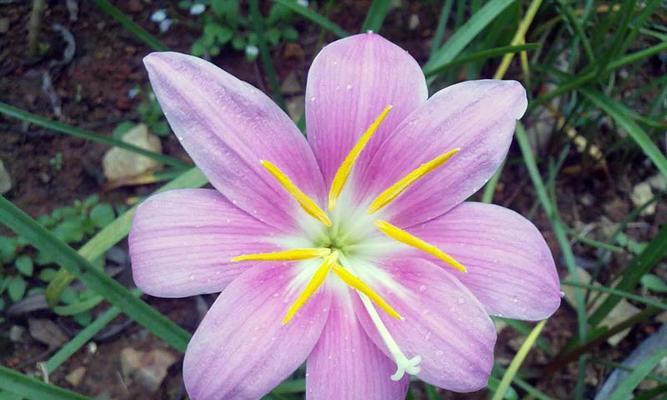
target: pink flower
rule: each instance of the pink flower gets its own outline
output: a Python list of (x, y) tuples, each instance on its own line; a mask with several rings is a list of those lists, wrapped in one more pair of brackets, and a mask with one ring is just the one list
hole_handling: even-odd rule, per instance
[(369, 32), (337, 41), (323, 48), (310, 67), (306, 92), (307, 139), (265, 94), (205, 61), (177, 53), (155, 53), (144, 58), (153, 88), (177, 137), (216, 190), (176, 190), (155, 195), (139, 206), (129, 240), (135, 282), (148, 294), (169, 298), (222, 292), (194, 334), (184, 358), (184, 381), (192, 399), (258, 399), (307, 361), (307, 399), (400, 399), (405, 396), (410, 374), (445, 389), (467, 393), (485, 387), (491, 370), (496, 333), (489, 315), (536, 321), (550, 316), (560, 305), (559, 283), (551, 253), (537, 228), (513, 211), (492, 205), (464, 201), (488, 180), (507, 154), (517, 119), (524, 114), (527, 102), (524, 88), (515, 81), (480, 80), (460, 83), (442, 90), (427, 100), (427, 87), (419, 65), (409, 54), (380, 36)]

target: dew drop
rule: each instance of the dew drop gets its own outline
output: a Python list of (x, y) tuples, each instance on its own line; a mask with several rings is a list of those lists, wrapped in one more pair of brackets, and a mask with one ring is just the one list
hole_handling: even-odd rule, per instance
[(350, 84), (349, 83), (346, 87), (347, 90), (351, 90), (353, 86)]
[(315, 95), (314, 97), (313, 95), (309, 100), (311, 101), (309, 102), (314, 102), (316, 99)]
[(426, 286), (425, 285), (421, 285), (419, 288), (420, 293), (421, 292), (424, 292), (426, 290)]
[(565, 297), (565, 292), (564, 291), (560, 291), (560, 296), (561, 298)]

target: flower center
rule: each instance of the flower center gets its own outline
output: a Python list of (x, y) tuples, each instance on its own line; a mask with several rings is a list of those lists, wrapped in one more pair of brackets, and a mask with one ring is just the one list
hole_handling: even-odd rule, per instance
[(392, 318), (403, 320), (400, 314), (379, 294), (355, 274), (354, 259), (372, 259), (374, 252), (386, 253), (397, 247), (397, 242), (421, 250), (429, 255), (462, 272), (467, 272), (463, 265), (437, 247), (384, 220), (377, 219), (376, 213), (391, 203), (414, 183), (444, 164), (460, 150), (454, 149), (442, 154), (412, 171), (385, 190), (365, 207), (352, 204), (346, 183), (360, 155), (390, 111), (392, 106), (387, 106), (359, 139), (343, 161), (333, 179), (328, 196), (327, 211), (323, 210), (314, 200), (302, 191), (297, 186), (278, 166), (267, 160), (260, 160), (261, 164), (292, 197), (309, 217), (303, 224), (303, 234), (295, 238), (284, 239), (286, 250), (267, 253), (244, 254), (234, 257), (231, 261), (297, 261), (313, 259), (320, 259), (321, 263), (295, 301), (286, 312), (283, 323), (287, 324), (323, 284), (331, 272), (347, 285), (356, 290), (365, 308), (397, 365), (397, 372), (390, 378), (400, 380), (406, 372), (413, 375), (419, 372), (420, 356), (409, 358), (404, 355), (379, 316), (376, 305)]

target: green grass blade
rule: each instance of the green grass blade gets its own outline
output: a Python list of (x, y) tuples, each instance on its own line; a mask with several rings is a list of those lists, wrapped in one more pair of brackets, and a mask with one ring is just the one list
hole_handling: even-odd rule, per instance
[(84, 300), (62, 306), (57, 306), (53, 307), (53, 311), (57, 314), (63, 316), (68, 316), (75, 315), (93, 308), (103, 301), (105, 299), (101, 296), (97, 295)]
[(259, 9), (258, 0), (249, 0), (250, 19), (252, 26), (257, 38), (257, 43), (262, 64), (263, 69), (268, 79), (274, 101), (285, 111), (287, 111), (286, 103), (282, 94), (276, 71), (272, 60), (269, 47), (265, 37), (264, 18)]
[[(578, 277), (576, 269), (577, 268), (573, 252), (566, 234), (565, 228), (560, 220), (556, 206), (552, 203), (540, 174), (523, 126), (521, 123), (517, 123), (515, 137), (520, 148), (525, 164), (534, 187), (539, 201), (551, 223), (557, 241), (563, 253), (564, 260), (570, 274), (576, 282)], [(578, 337), (581, 342), (585, 341), (587, 328), (585, 295), (583, 290), (574, 290), (575, 295), (578, 327)]]
[(628, 132), (629, 135), (664, 176), (667, 176), (667, 160), (660, 150), (650, 138), (646, 132), (629, 117), (629, 113), (622, 104), (616, 102), (602, 94), (582, 87), (581, 91), (590, 101), (609, 115), (619, 125)]
[(498, 387), (491, 400), (501, 400), (510, 386), (515, 376), (529, 352), (534, 345), (541, 331), (546, 323), (545, 319), (536, 325), (528, 336), (511, 362), (507, 370), (504, 374)]
[(276, 394), (284, 394), (301, 393), (305, 392), (306, 388), (305, 379), (292, 379), (294, 380), (289, 380), (282, 383), (273, 389), (271, 393)]
[(441, 48), (434, 53), (432, 59), (423, 67), (425, 74), (430, 74), (438, 67), (451, 61), (460, 54), (463, 49), (490, 23), (515, 0), (491, 0), (469, 19), (465, 24), (461, 26)]
[(594, 285), (579, 283), (565, 281), (561, 283), (563, 285), (584, 288), (609, 294), (616, 297), (625, 298), (636, 302), (655, 307), (660, 308), (667, 311), (667, 305), (662, 302), (645, 297), (637, 295), (621, 290), (609, 288), (605, 286), (598, 285)]
[(22, 374), (6, 367), (0, 365), (0, 389), (13, 393), (18, 394), (26, 399), (33, 400), (92, 400), (82, 395), (60, 388), (56, 386), (47, 384), (39, 380)]
[[(649, 272), (651, 269), (667, 255), (667, 224), (665, 224), (639, 255), (632, 260), (625, 270), (620, 281), (613, 289), (619, 291), (623, 291), (628, 292), (634, 290), (639, 283), (642, 276)], [(616, 305), (621, 299), (616, 296), (609, 296), (595, 311), (589, 318), (589, 323), (593, 326), (598, 325), (602, 320)]]
[(609, 400), (625, 400), (632, 397), (632, 394), (634, 390), (663, 358), (667, 356), (667, 349), (662, 349), (644, 361), (622, 382), (619, 385), (609, 396)]
[(377, 32), (381, 29), (383, 22), (387, 15), (391, 7), (392, 0), (373, 0), (373, 1), (362, 26), (361, 32), (365, 32), (370, 31)]
[[(101, 256), (108, 250), (122, 240), (129, 232), (133, 216), (137, 206), (135, 205), (104, 228), (81, 247), (78, 252), (82, 257), (91, 262)], [(192, 168), (156, 191), (157, 193), (169, 190), (188, 188), (195, 188), (203, 186), (207, 183), (207, 179), (198, 168)], [(61, 269), (47, 287), (46, 292), (46, 299), (48, 304), (52, 307), (57, 304), (63, 291), (76, 277), (65, 269)]]
[(2, 102), (0, 102), (0, 113), (55, 131), (95, 142), (117, 147), (140, 154), (157, 161), (165, 164), (180, 168), (191, 167), (191, 164), (182, 161), (165, 155), (150, 151), (114, 138), (101, 135), (55, 121), (49, 119), (35, 114), (30, 113), (21, 109)]
[(66, 244), (59, 240), (50, 232), (5, 198), (0, 195), (0, 221), (16, 233), (24, 238), (36, 248), (48, 254), (61, 266), (80, 279), (87, 287), (106, 298), (109, 302), (118, 307), (130, 317), (177, 350), (184, 351), (191, 335), (159, 312), (144, 302), (132, 296), (130, 291), (108, 276), (104, 272), (97, 268)]
[(453, 0), (445, 0), (442, 7), (435, 32), (432, 40), (429, 59), (430, 60), (436, 52), (441, 46), (443, 40), (446, 27), (451, 11)]
[(505, 46), (473, 52), (469, 54), (459, 56), (449, 62), (437, 66), (430, 72), (426, 73), (427, 76), (437, 75), (452, 66), (474, 62), (494, 57), (501, 56), (511, 53), (516, 53), (529, 50), (534, 50), (540, 47), (540, 44), (536, 43), (529, 43), (527, 44), (509, 46)]
[(624, 56), (610, 62), (605, 69), (606, 73), (612, 71), (626, 65), (634, 63), (647, 58), (664, 51), (667, 50), (667, 41), (661, 43), (633, 53), (627, 54)]
[[(520, 388), (527, 392), (531, 396), (536, 399), (541, 400), (551, 400), (551, 397), (550, 397), (527, 382), (519, 377), (518, 375), (515, 375), (513, 379), (513, 383), (515, 386)], [(497, 364), (493, 367), (501, 373), (505, 374), (506, 369), (501, 366)], [(525, 397), (528, 399), (531, 397)], [(538, 341), (540, 339), (538, 336)]]
[[(532, 327), (523, 321), (509, 319), (497, 317), (493, 319), (496, 319), (502, 321), (508, 326), (516, 331), (522, 335), (527, 336), (531, 333)], [(541, 337), (536, 340), (536, 346), (538, 347), (546, 353), (550, 355), (553, 355), (553, 350), (547, 340)]]
[(139, 39), (154, 50), (157, 51), (165, 51), (170, 50), (156, 38), (132, 20), (120, 10), (106, 0), (94, 0), (95, 5), (102, 11), (110, 16), (118, 22), (124, 29), (133, 34)]
[[(542, 0), (532, 0), (524, 16), (520, 22), (515, 34), (510, 43), (513, 46), (519, 45), (525, 43), (525, 36), (541, 4)], [(494, 79), (502, 79), (504, 76), (514, 56), (513, 51), (504, 55), (494, 75)]]
[(320, 26), (324, 29), (329, 31), (340, 38), (349, 36), (349, 33), (327, 18), (310, 9), (306, 6), (304, 6), (293, 0), (273, 0), (273, 1), (286, 7), (298, 14)]
[(558, 4), (564, 18), (569, 24), (574, 32), (578, 37), (582, 44), (588, 60), (591, 64), (595, 63), (595, 56), (591, 46), (590, 41), (586, 35), (580, 22), (574, 14), (573, 10), (567, 2), (563, 0), (558, 0)]
[(114, 319), (121, 314), (121, 310), (116, 307), (112, 307), (103, 313), (94, 321), (83, 329), (67, 343), (63, 346), (44, 363), (44, 368), (49, 375), (66, 361)]
[[(47, 374), (50, 374), (66, 361), (77, 351), (82, 347), (122, 312), (119, 308), (112, 306), (90, 324), (84, 328), (68, 342), (64, 345), (45, 362), (43, 366)], [(137, 296), (141, 294), (139, 290), (132, 290), (133, 294)]]

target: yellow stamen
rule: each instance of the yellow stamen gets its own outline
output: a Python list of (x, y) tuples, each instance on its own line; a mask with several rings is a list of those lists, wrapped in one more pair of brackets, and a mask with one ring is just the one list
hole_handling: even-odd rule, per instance
[(375, 226), (386, 235), (391, 238), (407, 245), (414, 247), (427, 253), (443, 261), (449, 265), (462, 272), (467, 272), (467, 270), (464, 266), (449, 255), (435, 246), (426, 242), (419, 238), (393, 225), (386, 221), (380, 220), (375, 221)]
[(310, 198), (297, 187), (285, 173), (274, 164), (265, 160), (261, 160), (260, 163), (300, 205), (305, 211), (328, 227), (333, 224), (325, 212)]
[(328, 208), (331, 212), (335, 208), (335, 204), (337, 199), (341, 193), (355, 163), (362, 151), (392, 108), (389, 104), (369, 127), (363, 135), (359, 138), (357, 142), (347, 155), (346, 157), (337, 171), (332, 182), (328, 199)]
[(247, 261), (290, 261), (303, 260), (324, 257), (328, 256), (331, 252), (331, 250), (327, 248), (296, 248), (282, 251), (263, 253), (255, 253), (239, 255), (230, 260), (234, 262)]
[(444, 153), (433, 159), (423, 164), (406, 175), (380, 194), (371, 204), (368, 209), (368, 214), (373, 214), (381, 209), (391, 202), (411, 185), (426, 175), (445, 163), (461, 149), (457, 148)]
[(283, 324), (287, 324), (292, 319), (299, 309), (303, 307), (308, 300), (317, 290), (323, 283), (332, 267), (336, 263), (338, 256), (338, 252), (335, 251), (326, 257), (324, 261), (316, 271), (313, 276), (304, 289), (299, 295), (295, 301), (290, 307), (282, 322)]
[(339, 264), (335, 264), (333, 267), (334, 271), (339, 278), (348, 285), (354, 288), (366, 296), (374, 303), (392, 317), (399, 320), (403, 319), (397, 311), (392, 307), (378, 294), (360, 279), (347, 270)]

